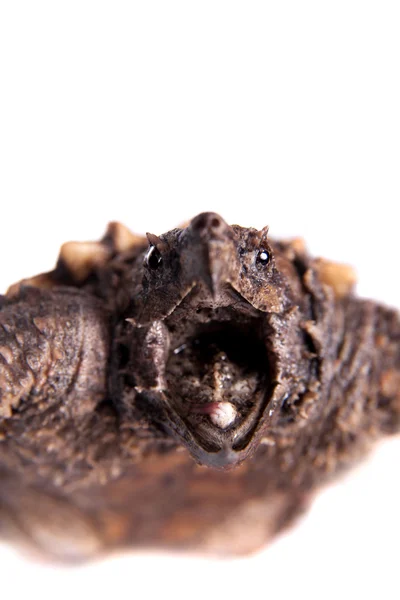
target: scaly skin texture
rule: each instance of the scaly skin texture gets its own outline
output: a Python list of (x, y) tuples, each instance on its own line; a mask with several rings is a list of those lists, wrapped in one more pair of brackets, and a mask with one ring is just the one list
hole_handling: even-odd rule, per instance
[(158, 237), (148, 233), (148, 240), (135, 236), (119, 224), (111, 224), (101, 242), (64, 244), (55, 271), (16, 283), (0, 301), (0, 524), (4, 534), (23, 540), (49, 554), (68, 559), (90, 558), (120, 545), (137, 545), (194, 549), (224, 554), (249, 552), (267, 542), (307, 507), (317, 488), (364, 456), (376, 439), (400, 430), (400, 328), (398, 312), (354, 296), (351, 269), (310, 257), (300, 241), (270, 241), (267, 231), (228, 226), (218, 214), (202, 213), (188, 225)]

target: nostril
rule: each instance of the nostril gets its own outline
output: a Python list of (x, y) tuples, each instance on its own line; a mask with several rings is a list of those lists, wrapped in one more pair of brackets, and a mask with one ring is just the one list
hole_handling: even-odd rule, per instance
[(194, 221), (192, 225), (194, 229), (199, 231), (204, 230), (207, 226), (207, 216), (205, 215), (201, 215)]
[(202, 213), (195, 218), (192, 222), (192, 229), (202, 234), (208, 232), (217, 233), (224, 229), (224, 221), (217, 214), (213, 213)]

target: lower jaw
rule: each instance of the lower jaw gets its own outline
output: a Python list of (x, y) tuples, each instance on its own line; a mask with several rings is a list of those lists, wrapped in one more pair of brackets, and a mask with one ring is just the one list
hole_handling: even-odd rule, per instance
[(253, 435), (268, 402), (268, 398), (260, 395), (249, 414), (235, 425), (227, 430), (219, 429), (204, 421), (193, 422), (182, 414), (182, 410), (173, 402), (172, 398), (167, 396), (172, 428), (191, 453), (196, 462), (210, 467), (223, 469), (232, 468), (239, 464), (247, 457), (251, 450)]

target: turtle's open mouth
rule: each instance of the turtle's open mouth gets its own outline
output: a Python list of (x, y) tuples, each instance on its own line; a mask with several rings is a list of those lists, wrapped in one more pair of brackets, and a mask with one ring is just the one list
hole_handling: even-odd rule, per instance
[(235, 453), (245, 447), (268, 401), (271, 387), (271, 371), (264, 339), (265, 332), (259, 316), (231, 306), (213, 308), (199, 304), (196, 309), (176, 311), (164, 321), (170, 333), (170, 349), (165, 370), (166, 396), (171, 407), (185, 424), (193, 440), (207, 453), (219, 453), (223, 448)]

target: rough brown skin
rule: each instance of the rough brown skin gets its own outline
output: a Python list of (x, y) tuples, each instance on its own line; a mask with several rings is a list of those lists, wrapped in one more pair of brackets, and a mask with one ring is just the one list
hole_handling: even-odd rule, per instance
[(186, 548), (225, 554), (249, 552), (265, 543), (307, 507), (317, 488), (364, 456), (376, 439), (400, 430), (400, 328), (398, 312), (352, 295), (354, 276), (351, 268), (310, 257), (300, 240), (280, 242), (269, 240), (267, 232), (227, 225), (219, 215), (203, 212), (187, 226), (145, 240), (113, 222), (100, 242), (64, 244), (55, 270), (13, 285), (0, 300), (0, 524), (4, 534), (27, 542), (48, 554), (66, 559), (88, 558), (122, 545)]

